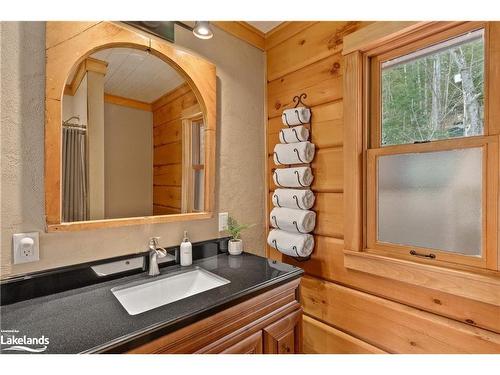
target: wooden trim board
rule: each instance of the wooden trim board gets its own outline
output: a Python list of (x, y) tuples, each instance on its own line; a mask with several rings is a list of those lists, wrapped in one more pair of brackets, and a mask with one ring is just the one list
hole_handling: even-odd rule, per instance
[(317, 320), (307, 315), (303, 315), (303, 339), (304, 353), (309, 354), (386, 354), (388, 353), (378, 348)]
[(107, 103), (128, 107), (145, 111), (152, 112), (152, 107), (151, 103), (144, 102), (133, 99), (110, 94), (108, 93), (104, 93), (104, 101)]
[(344, 263), (346, 268), (358, 271), (365, 272), (379, 276), (452, 294), (473, 300), (483, 302), (497, 306), (500, 306), (500, 279), (494, 276), (482, 275), (477, 273), (451, 269), (399, 259), (363, 252), (345, 250)]
[(343, 48), (342, 53), (346, 55), (359, 50), (361, 52), (373, 48), (373, 46), (405, 34), (429, 23), (427, 22), (403, 21), (379, 21), (366, 26), (359, 30), (348, 35), (346, 35), (343, 41)]
[(105, 75), (107, 70), (108, 63), (94, 58), (87, 57), (78, 67), (72, 79), (71, 83), (67, 84), (64, 90), (64, 94), (74, 96), (87, 72), (91, 71)]
[(200, 213), (176, 214), (124, 218), (96, 220), (92, 220), (83, 222), (76, 222), (53, 224), (47, 224), (47, 232), (58, 232), (77, 231), (107, 228), (113, 228), (134, 225), (143, 225), (163, 223), (200, 220), (205, 219), (209, 219), (213, 217), (212, 212), (204, 212)]
[(362, 190), (363, 132), (363, 91), (362, 72), (363, 66), (361, 53), (354, 52), (344, 57), (344, 68), (345, 70), (343, 84), (343, 105), (350, 110), (344, 112), (344, 122), (343, 145), (344, 153), (343, 157), (344, 165), (344, 219), (347, 224), (344, 229), (344, 240), (345, 248), (349, 250), (361, 250), (363, 237), (362, 226)]

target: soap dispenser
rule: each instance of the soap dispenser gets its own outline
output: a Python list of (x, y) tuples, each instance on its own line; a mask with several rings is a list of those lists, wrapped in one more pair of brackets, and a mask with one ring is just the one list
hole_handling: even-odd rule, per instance
[(190, 241), (189, 243), (188, 235), (187, 231), (184, 231), (184, 237), (182, 242), (180, 245), (180, 262), (181, 266), (188, 266), (192, 264), (192, 245)]

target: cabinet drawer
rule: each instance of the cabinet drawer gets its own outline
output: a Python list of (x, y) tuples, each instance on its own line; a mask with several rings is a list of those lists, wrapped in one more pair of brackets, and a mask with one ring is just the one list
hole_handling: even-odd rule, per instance
[(239, 342), (229, 347), (220, 353), (222, 354), (263, 354), (263, 346), (262, 331), (259, 331), (243, 339)]

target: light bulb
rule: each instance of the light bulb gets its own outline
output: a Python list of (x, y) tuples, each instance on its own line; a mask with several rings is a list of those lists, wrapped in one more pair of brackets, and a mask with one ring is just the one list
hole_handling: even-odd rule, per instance
[(193, 34), (197, 37), (201, 39), (209, 39), (213, 37), (213, 33), (210, 27), (210, 25), (208, 21), (196, 21), (193, 30)]

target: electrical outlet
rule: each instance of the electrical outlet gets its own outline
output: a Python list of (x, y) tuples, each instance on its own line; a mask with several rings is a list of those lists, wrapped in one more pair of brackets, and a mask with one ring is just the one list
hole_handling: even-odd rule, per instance
[(13, 252), (14, 264), (26, 263), (30, 262), (34, 262), (39, 260), (39, 232), (32, 232), (30, 233), (23, 233), (13, 234)]
[(221, 232), (227, 230), (228, 226), (228, 213), (226, 212), (222, 213), (219, 213), (219, 232)]

